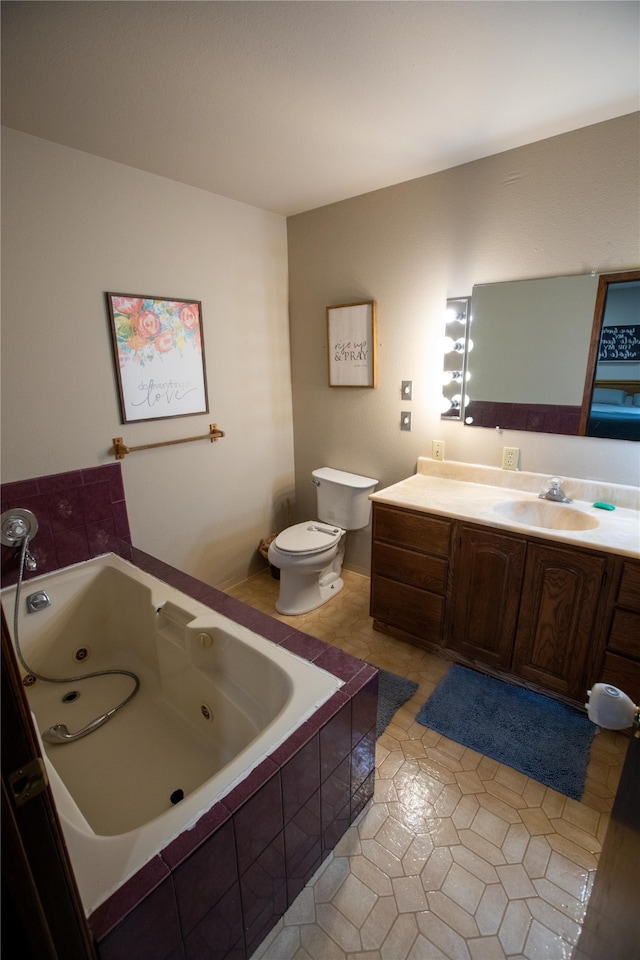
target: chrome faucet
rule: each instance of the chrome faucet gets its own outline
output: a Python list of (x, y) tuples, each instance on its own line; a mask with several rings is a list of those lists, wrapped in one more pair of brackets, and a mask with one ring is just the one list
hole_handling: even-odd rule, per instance
[(549, 486), (547, 490), (539, 494), (539, 498), (549, 500), (554, 502), (573, 503), (572, 499), (565, 493), (561, 486), (562, 482), (562, 478), (556, 477), (551, 477), (548, 482)]

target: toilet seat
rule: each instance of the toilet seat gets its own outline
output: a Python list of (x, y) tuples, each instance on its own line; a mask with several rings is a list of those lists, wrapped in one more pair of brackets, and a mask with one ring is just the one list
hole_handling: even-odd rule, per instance
[(287, 528), (277, 536), (273, 544), (279, 552), (289, 555), (313, 555), (327, 550), (338, 543), (344, 532), (341, 528), (324, 524), (319, 521), (306, 521)]

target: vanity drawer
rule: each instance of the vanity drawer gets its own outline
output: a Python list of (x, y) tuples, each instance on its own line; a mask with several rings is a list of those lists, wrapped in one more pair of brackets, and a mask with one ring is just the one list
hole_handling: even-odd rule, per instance
[(626, 694), (637, 704), (640, 699), (640, 663), (612, 653), (606, 653), (601, 681), (616, 686)]
[(371, 603), (371, 616), (411, 634), (419, 644), (421, 638), (436, 644), (440, 642), (443, 616), (444, 598), (436, 594), (422, 590), (382, 577), (376, 577), (372, 580)]
[(374, 546), (372, 561), (372, 576), (382, 576), (415, 587), (440, 593), (445, 592), (448, 565), (446, 560), (413, 552), (404, 548), (378, 542)]
[(623, 571), (618, 594), (617, 604), (640, 613), (640, 564), (625, 561), (623, 564)]
[(640, 615), (626, 610), (619, 609), (615, 611), (608, 647), (612, 651), (640, 659)]
[(373, 534), (374, 540), (381, 540), (422, 552), (448, 558), (451, 528), (452, 524), (447, 520), (436, 519), (422, 513), (374, 504), (374, 513)]

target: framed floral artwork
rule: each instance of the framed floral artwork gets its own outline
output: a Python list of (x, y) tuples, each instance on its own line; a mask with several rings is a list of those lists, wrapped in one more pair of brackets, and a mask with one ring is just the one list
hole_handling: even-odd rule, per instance
[(126, 423), (194, 415), (208, 412), (208, 402), (204, 353), (201, 302), (197, 301), (117, 293), (106, 293), (122, 421)]

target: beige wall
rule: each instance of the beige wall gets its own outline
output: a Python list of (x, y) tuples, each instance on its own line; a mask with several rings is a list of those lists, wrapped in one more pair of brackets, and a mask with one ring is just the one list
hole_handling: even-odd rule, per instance
[[(640, 479), (637, 443), (472, 428), (440, 420), (438, 401), (440, 395), (442, 316), (447, 297), (470, 295), (473, 284), (633, 267), (640, 263), (638, 219), (640, 184), (638, 113), (292, 217), (288, 219), (290, 308), (297, 503), (299, 516), (314, 514), (314, 496), (308, 477), (315, 466), (326, 465), (378, 478), (382, 487), (413, 473), (418, 455), (431, 455), (431, 439), (445, 439), (447, 459), (500, 465), (503, 445), (521, 447), (521, 469), (634, 483)], [(376, 299), (378, 307), (379, 372), (376, 390), (327, 387), (325, 306), (360, 299)], [(351, 535), (346, 561), (355, 568), (368, 565), (369, 531)], [(405, 408), (413, 412), (413, 432), (400, 432), (400, 411)], [(401, 403), (401, 380), (414, 380), (414, 401)]]
[[(294, 487), (287, 292), (286, 222), (282, 217), (11, 130), (3, 130), (2, 467), (3, 482), (113, 462), (108, 450), (115, 435), (134, 445), (206, 433), (212, 421), (227, 433), (216, 445), (205, 441), (130, 454), (122, 466), (134, 544), (212, 584), (243, 578), (259, 558), (257, 544), (284, 519), (282, 504)], [(121, 425), (104, 298), (104, 290), (202, 300), (210, 415)]]
[[(2, 478), (4, 482), (110, 462), (110, 439), (121, 434), (130, 446), (204, 432), (214, 420), (228, 434), (224, 439), (132, 454), (122, 463), (133, 537), (138, 546), (214, 585), (243, 577), (260, 562), (255, 550), (260, 538), (290, 521), (316, 513), (310, 470), (323, 464), (375, 477), (385, 486), (413, 472), (418, 455), (430, 455), (431, 439), (445, 439), (447, 458), (499, 465), (502, 445), (521, 447), (523, 469), (638, 483), (637, 444), (467, 428), (439, 420), (441, 314), (447, 297), (469, 294), (474, 283), (629, 267), (638, 265), (638, 115), (606, 123), (297, 216), (289, 219), (290, 333), (287, 322), (287, 235), (282, 217), (10, 130), (3, 130)], [(202, 299), (211, 415), (141, 424), (120, 424), (104, 298), (104, 290)], [(360, 298), (377, 300), (379, 321), (379, 384), (377, 390), (328, 388), (324, 307)], [(369, 532), (352, 534), (346, 561), (354, 568), (368, 568)], [(413, 411), (413, 432), (399, 431), (400, 409)], [(414, 401), (401, 403), (400, 382), (414, 380)]]

